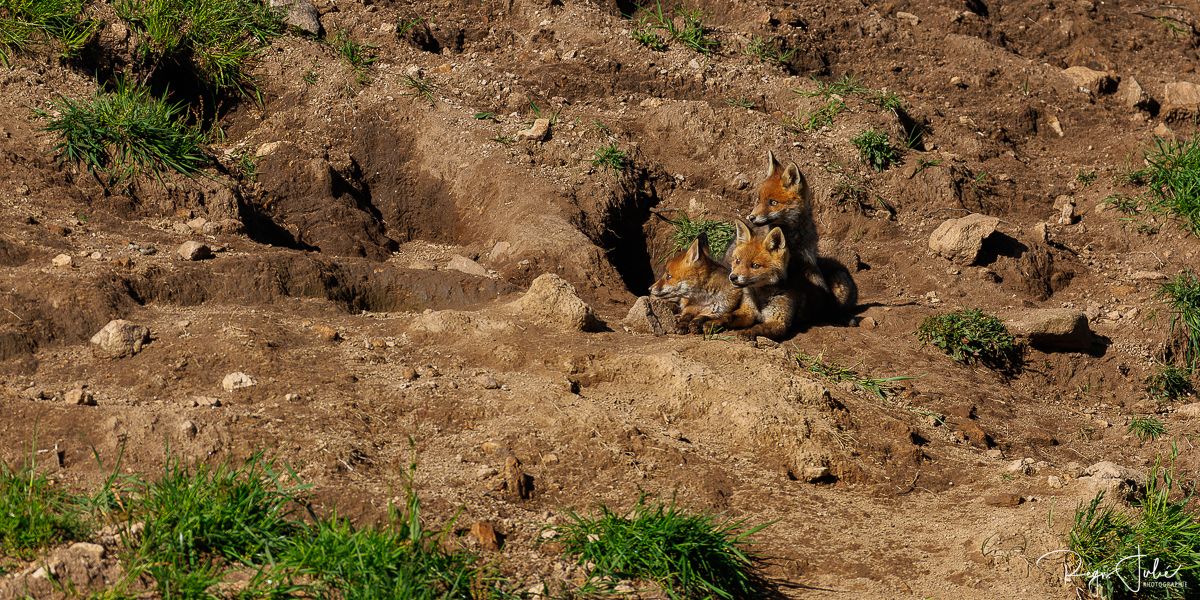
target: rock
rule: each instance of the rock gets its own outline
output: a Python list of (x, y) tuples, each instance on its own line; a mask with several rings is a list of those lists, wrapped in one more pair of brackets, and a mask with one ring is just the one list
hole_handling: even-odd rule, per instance
[(1028, 474), (1031, 470), (1028, 464), (1022, 459), (1018, 459), (1009, 463), (1005, 468), (1005, 472), (1016, 474)]
[(1049, 488), (1056, 489), (1060, 489), (1064, 487), (1065, 483), (1061, 477), (1053, 475), (1047, 476), (1047, 484)]
[(858, 326), (864, 329), (870, 330), (874, 330), (878, 327), (878, 323), (876, 319), (872, 317), (864, 317), (858, 321)]
[(1190, 82), (1173, 82), (1165, 86), (1160, 116), (1163, 121), (1180, 121), (1187, 120), (1200, 115), (1200, 86)]
[(253, 386), (257, 383), (252, 377), (241, 371), (228, 373), (222, 380), (222, 388), (227, 392), (231, 392), (235, 390)]
[(197, 233), (204, 233), (207, 225), (209, 224), (208, 220), (203, 217), (197, 217), (187, 221), (185, 224), (190, 231)]
[(511, 244), (506, 241), (500, 241), (495, 244), (487, 257), (489, 262), (496, 262), (508, 255), (511, 250)]
[(498, 474), (498, 470), (493, 467), (489, 466), (484, 466), (479, 468), (476, 472), (476, 478), (481, 480), (490, 478)]
[(1083, 476), (1101, 480), (1124, 480), (1136, 482), (1140, 484), (1144, 484), (1146, 480), (1146, 476), (1142, 473), (1116, 464), (1110, 461), (1101, 461), (1090, 466), (1084, 469)]
[(303, 397), (297, 393), (289, 393), (285, 395), (284, 400), (290, 403), (294, 403), (302, 401)]
[(480, 450), (484, 453), (490, 455), (494, 455), (501, 449), (501, 445), (499, 443), (492, 441), (484, 441), (480, 446)]
[(69, 268), (75, 265), (72, 256), (65, 254), (57, 254), (51, 261), (53, 266), (59, 268)]
[(1081, 66), (1075, 66), (1065, 69), (1063, 73), (1076, 89), (1094, 96), (1110, 93), (1115, 89), (1118, 78), (1109, 73), (1095, 70)]
[(221, 406), (221, 400), (218, 398), (207, 396), (193, 396), (191, 399), (191, 405), (194, 407), (212, 408)]
[(929, 247), (939, 255), (957, 264), (966, 265), (972, 264), (976, 259), (985, 239), (995, 231), (999, 223), (999, 218), (975, 213), (961, 218), (947, 220), (937, 227), (929, 239)]
[(1153, 100), (1136, 79), (1130, 76), (1123, 79), (1117, 93), (1117, 98), (1125, 107), (1142, 110), (1150, 110), (1153, 106)]
[(180, 245), (176, 251), (177, 256), (183, 260), (192, 261), (204, 260), (213, 257), (211, 248), (207, 245), (203, 243), (195, 241), (187, 241)]
[(895, 13), (895, 17), (899, 20), (907, 23), (912, 26), (916, 26), (921, 22), (918, 16), (914, 14), (900, 11)]
[(541, 464), (546, 465), (551, 465), (558, 464), (560, 460), (557, 454), (552, 453), (548, 453), (541, 456)]
[(65, 401), (71, 404), (86, 406), (96, 406), (97, 404), (93, 394), (89, 391), (81, 387), (77, 387), (67, 392), (64, 396)]
[(628, 312), (626, 317), (619, 324), (627, 330), (633, 332), (658, 336), (676, 332), (676, 325), (675, 302), (654, 298), (647, 296), (643, 296), (638, 298)]
[(1055, 115), (1049, 115), (1047, 118), (1048, 127), (1060, 138), (1065, 137), (1065, 133), (1059, 120)]
[(449, 259), (446, 269), (459, 271), (467, 274), (482, 277), (488, 277), (488, 271), (481, 265), (475, 261), (459, 255), (454, 255)]
[(1074, 200), (1071, 196), (1065, 195), (1059, 195), (1055, 200), (1054, 205), (1054, 209), (1058, 215), (1058, 225), (1068, 225), (1076, 222), (1075, 208), (1076, 208)]
[(523, 296), (507, 305), (507, 309), (535, 322), (552, 327), (572, 331), (596, 331), (603, 328), (604, 324), (595, 314), (591, 307), (577, 296), (572, 285), (557, 275), (548, 273), (536, 278)]
[(192, 420), (185, 420), (180, 423), (178, 428), (181, 435), (187, 438), (192, 438), (196, 436), (198, 432), (198, 427)]
[(550, 129), (550, 120), (546, 118), (537, 118), (528, 129), (518, 131), (517, 137), (522, 140), (543, 141), (549, 133)]
[(492, 390), (500, 389), (501, 386), (494, 376), (486, 374), (477, 378), (477, 382), (483, 389)]
[(418, 374), (415, 369), (409, 366), (399, 368), (398, 375), (402, 380), (407, 381), (413, 381), (418, 378)]
[(150, 330), (146, 327), (123, 320), (117, 319), (111, 321), (106, 325), (90, 339), (95, 354), (110, 358), (121, 358), (137, 354), (150, 340)]
[(990, 506), (1001, 507), (1014, 507), (1018, 506), (1023, 502), (1023, 498), (1019, 495), (1011, 493), (995, 493), (983, 497), (984, 503)]
[(1032, 309), (1008, 321), (1006, 325), (1013, 334), (1026, 338), (1033, 347), (1044, 352), (1093, 352), (1102, 344), (1102, 340), (1090, 329), (1088, 319), (1081, 310), (1062, 308), (1050, 308), (1048, 309)]
[(816, 483), (830, 476), (830, 469), (826, 466), (821, 466), (807, 466), (800, 470), (800, 478), (804, 481), (811, 483)]
[(328, 342), (333, 342), (342, 339), (337, 329), (327, 324), (314, 324), (311, 329), (321, 340)]
[(270, 6), (274, 8), (285, 7), (284, 21), (288, 25), (298, 30), (314, 36), (320, 35), (322, 28), (316, 7), (308, 0), (270, 0)]
[(503, 474), (505, 490), (512, 499), (519, 500), (524, 500), (530, 498), (532, 491), (532, 477), (528, 476), (522, 469), (521, 462), (515, 457), (510, 455), (506, 459)]
[(1200, 402), (1195, 402), (1184, 405), (1178, 407), (1174, 412), (1176, 415), (1189, 418), (1200, 418)]
[(470, 534), (479, 541), (482, 548), (487, 551), (498, 551), (502, 543), (502, 535), (497, 532), (493, 524), (488, 521), (477, 521), (471, 525)]

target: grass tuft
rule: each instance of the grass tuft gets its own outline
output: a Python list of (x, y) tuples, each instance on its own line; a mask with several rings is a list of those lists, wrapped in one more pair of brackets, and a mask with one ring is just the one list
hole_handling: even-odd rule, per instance
[(1170, 364), (1159, 364), (1155, 371), (1146, 381), (1146, 390), (1152, 399), (1167, 401), (1175, 401), (1194, 391), (1190, 378), (1191, 373), (1187, 370)]
[(705, 234), (708, 241), (708, 248), (710, 256), (717, 260), (724, 256), (729, 246), (733, 242), (736, 235), (734, 226), (730, 222), (716, 220), (702, 219), (693, 220), (685, 213), (675, 220), (668, 221), (674, 228), (671, 238), (672, 248), (671, 253), (677, 253), (686, 250), (701, 233)]
[(766, 584), (755, 570), (756, 557), (749, 549), (752, 536), (766, 528), (769, 523), (747, 528), (744, 521), (723, 521), (711, 514), (690, 514), (671, 504), (647, 503), (643, 497), (627, 515), (619, 515), (603, 505), (595, 518), (571, 514), (572, 522), (561, 530), (564, 552), (576, 556), (579, 564), (592, 564), (591, 578), (602, 586), (624, 579), (642, 579), (658, 583), (670, 598), (721, 598), (726, 599), (761, 598), (767, 595)]
[[(1179, 493), (1187, 486), (1176, 479), (1173, 463), (1164, 469), (1159, 461), (1151, 468), (1145, 493), (1130, 509), (1105, 503), (1103, 491), (1075, 512), (1073, 526), (1068, 535), (1068, 547), (1072, 553), (1066, 566), (1076, 573), (1113, 574), (1088, 579), (1085, 575), (1076, 580), (1096, 596), (1112, 600), (1141, 599), (1181, 599), (1191, 597), (1190, 591), (1200, 587), (1200, 519), (1191, 504), (1192, 495)], [(1159, 577), (1146, 576), (1143, 571), (1152, 569)]]
[(1131, 419), (1126, 430), (1135, 436), (1142, 442), (1149, 440), (1154, 440), (1165, 433), (1165, 426), (1159, 419), (1152, 417), (1138, 417)]
[(1155, 138), (1155, 148), (1145, 156), (1149, 166), (1131, 175), (1131, 179), (1144, 182), (1149, 188), (1155, 210), (1171, 214), (1180, 219), (1184, 227), (1195, 235), (1200, 235), (1200, 135), (1189, 140), (1168, 141), (1160, 138)]
[(758, 36), (753, 36), (745, 50), (746, 54), (757, 59), (763, 63), (773, 63), (781, 66), (790, 63), (795, 57), (797, 52), (796, 48), (786, 48), (783, 41), (778, 38), (767, 40)]
[(1193, 271), (1184, 271), (1161, 286), (1159, 293), (1161, 299), (1166, 303), (1172, 314), (1170, 328), (1174, 349), (1183, 360), (1188, 371), (1193, 373), (1200, 369), (1200, 279)]
[(677, 42), (699, 53), (707, 55), (716, 51), (720, 46), (719, 41), (709, 36), (709, 29), (704, 25), (702, 12), (698, 10), (677, 12), (673, 15), (668, 15), (662, 5), (661, 0), (656, 0), (654, 8), (644, 7), (637, 26), (632, 32), (632, 38), (652, 50), (661, 51), (666, 49), (669, 41)]
[(844, 101), (835, 98), (831, 98), (811, 112), (798, 115), (794, 117), (785, 117), (784, 122), (785, 127), (797, 131), (812, 131), (831, 126), (838, 115), (845, 111), (847, 107)]
[(115, 7), (118, 16), (129, 23), (136, 37), (136, 53), (143, 67), (152, 73), (161, 70), (174, 79), (176, 69), (189, 70), (203, 86), (217, 93), (233, 91), (243, 95), (253, 93), (256, 85), (246, 69), (262, 47), (286, 30), (279, 13), (256, 0), (117, 0)]
[(899, 376), (884, 378), (876, 378), (863, 376), (853, 369), (843, 367), (824, 361), (822, 355), (814, 356), (801, 352), (796, 357), (800, 366), (813, 374), (836, 383), (849, 382), (860, 390), (871, 394), (882, 400), (886, 400), (898, 392), (898, 383), (914, 378), (910, 376)]
[(627, 154), (621, 150), (614, 144), (609, 144), (598, 149), (594, 152), (591, 164), (595, 167), (601, 167), (614, 172), (619, 172), (623, 171), (628, 161)]
[(193, 175), (210, 162), (202, 147), (204, 136), (199, 129), (188, 124), (184, 105), (170, 103), (164, 97), (154, 97), (147, 87), (119, 81), (112, 92), (98, 92), (91, 100), (81, 101), (62, 98), (54, 104), (54, 114), (38, 110), (37, 115), (48, 120), (45, 130), (54, 134), (60, 139), (55, 149), (62, 160), (82, 165), (109, 186), (125, 181), (144, 173), (160, 176), (164, 171), (171, 170), (187, 175)]
[(922, 343), (935, 345), (957, 362), (968, 364), (976, 362), (994, 369), (1007, 370), (1014, 368), (1019, 362), (1020, 348), (1001, 320), (976, 309), (965, 309), (927, 317), (918, 328), (917, 335)]
[(54, 41), (59, 45), (63, 56), (74, 56), (92, 39), (101, 24), (96, 20), (80, 19), (86, 0), (0, 0), (0, 63), (10, 67), (12, 55), (16, 52), (23, 52), (38, 43)]
[(891, 144), (886, 132), (870, 129), (849, 140), (857, 148), (862, 161), (872, 167), (875, 171), (880, 172), (886, 169), (892, 164), (898, 161), (899, 155), (897, 151)]
[(88, 530), (87, 522), (81, 512), (78, 499), (53, 485), (45, 474), (37, 472), (32, 465), (15, 470), (0, 462), (0, 553), (26, 559), (31, 558), (34, 551), (47, 546), (84, 537)]
[[(358, 83), (364, 85), (369, 82), (369, 69), (377, 60), (373, 46), (362, 44), (351, 38), (347, 32), (343, 30), (337, 32), (330, 43), (332, 48), (344, 59), (354, 72)], [(406, 76), (406, 85), (417, 95), (424, 96), (428, 95), (432, 103), (431, 90), (423, 88), (424, 80), (410, 76)]]

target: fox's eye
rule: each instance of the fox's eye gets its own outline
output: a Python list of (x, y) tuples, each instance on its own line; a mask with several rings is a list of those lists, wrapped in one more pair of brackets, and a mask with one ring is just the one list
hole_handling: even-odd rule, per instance
[(750, 265), (752, 269), (757, 269), (761, 268), (761, 265), (760, 264), (755, 262)]
[(665, 279), (668, 280), (672, 279), (672, 275), (669, 273), (665, 275)]
[(742, 262), (740, 258), (735, 258), (734, 263), (738, 265), (742, 264), (740, 263)]
[(773, 199), (772, 199), (768, 201), (769, 206), (774, 207), (778, 205), (778, 201)]

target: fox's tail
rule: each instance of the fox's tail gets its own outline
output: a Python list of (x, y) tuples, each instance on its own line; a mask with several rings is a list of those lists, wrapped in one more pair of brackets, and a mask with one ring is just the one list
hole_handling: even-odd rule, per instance
[(820, 257), (818, 265), (826, 281), (833, 300), (833, 307), (842, 316), (848, 316), (852, 314), (858, 303), (858, 290), (855, 282), (847, 267), (838, 261), (827, 257)]

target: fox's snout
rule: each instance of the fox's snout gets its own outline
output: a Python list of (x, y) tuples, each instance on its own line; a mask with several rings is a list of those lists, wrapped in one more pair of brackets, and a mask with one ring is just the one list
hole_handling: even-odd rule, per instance
[(756, 226), (760, 226), (767, 225), (770, 221), (769, 215), (756, 215), (752, 213), (746, 216), (746, 220), (752, 224)]
[(734, 285), (740, 287), (745, 286), (748, 281), (747, 278), (737, 275), (733, 273), (730, 273), (729, 278), (730, 282)]

